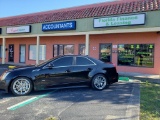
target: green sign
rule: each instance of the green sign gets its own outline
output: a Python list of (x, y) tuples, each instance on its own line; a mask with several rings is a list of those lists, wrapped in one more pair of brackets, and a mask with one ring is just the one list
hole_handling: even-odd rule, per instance
[(107, 27), (116, 26), (131, 25), (141, 25), (145, 24), (145, 14), (137, 14), (133, 15), (126, 15), (113, 17), (97, 18), (94, 19), (94, 26), (95, 28), (102, 27)]
[(138, 45), (135, 47), (138, 49), (141, 47)]
[(153, 45), (149, 45), (149, 48), (153, 48)]
[(134, 45), (131, 45), (131, 48), (134, 48)]

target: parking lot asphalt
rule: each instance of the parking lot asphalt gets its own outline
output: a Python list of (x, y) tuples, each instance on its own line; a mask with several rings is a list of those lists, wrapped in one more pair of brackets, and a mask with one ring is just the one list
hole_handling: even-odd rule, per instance
[[(0, 120), (43, 120), (51, 116), (55, 117), (59, 120), (139, 120), (140, 104), (140, 99), (139, 82), (137, 79), (133, 79), (127, 82), (125, 81), (119, 81), (118, 83), (112, 84), (109, 88), (102, 91), (95, 91), (88, 87), (80, 88), (73, 88), (53, 90), (32, 92), (30, 95), (17, 97), (11, 94), (0, 91)], [(0, 75), (7, 68), (0, 67)]]

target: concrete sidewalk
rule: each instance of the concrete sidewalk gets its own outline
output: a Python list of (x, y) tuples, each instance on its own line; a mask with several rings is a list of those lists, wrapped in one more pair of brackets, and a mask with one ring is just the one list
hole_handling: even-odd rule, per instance
[(129, 79), (135, 80), (139, 80), (143, 82), (149, 81), (148, 82), (156, 83), (160, 84), (160, 75), (146, 74), (142, 73), (138, 73), (124, 72), (118, 72), (120, 77), (121, 76), (129, 77)]

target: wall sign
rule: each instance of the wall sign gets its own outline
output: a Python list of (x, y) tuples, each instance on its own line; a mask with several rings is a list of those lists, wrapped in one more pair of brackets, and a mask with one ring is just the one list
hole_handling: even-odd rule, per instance
[(96, 18), (94, 20), (94, 28), (108, 27), (119, 26), (123, 26), (138, 25), (144, 25), (145, 23), (145, 15), (147, 14), (142, 13), (144, 14), (138, 14), (128, 15), (118, 16), (112, 17)]
[(117, 45), (113, 45), (112, 49), (113, 48), (117, 48)]
[(2, 28), (0, 28), (0, 34), (2, 34)]
[(64, 22), (60, 22), (50, 23), (42, 24), (42, 31), (50, 31), (63, 30), (75, 30), (76, 28), (76, 21), (68, 21)]
[(7, 33), (27, 33), (31, 32), (31, 26), (21, 26), (17, 27), (7, 27)]
[(8, 57), (9, 57), (8, 61), (9, 59), (9, 62), (14, 62), (14, 45), (13, 44), (9, 44), (9, 53), (8, 51), (9, 55)]

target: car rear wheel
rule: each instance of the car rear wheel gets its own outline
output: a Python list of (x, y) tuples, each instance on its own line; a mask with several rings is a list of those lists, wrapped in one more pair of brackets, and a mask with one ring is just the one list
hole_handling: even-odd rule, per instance
[(97, 90), (102, 90), (107, 87), (109, 86), (107, 79), (103, 74), (98, 74), (94, 76), (92, 80), (92, 88), (96, 89)]
[(13, 94), (19, 96), (21, 96), (29, 94), (32, 90), (33, 86), (31, 81), (30, 80), (30, 79), (24, 77), (20, 77), (18, 78), (17, 78), (14, 80), (13, 81), (11, 84), (11, 85), (10, 89)]

